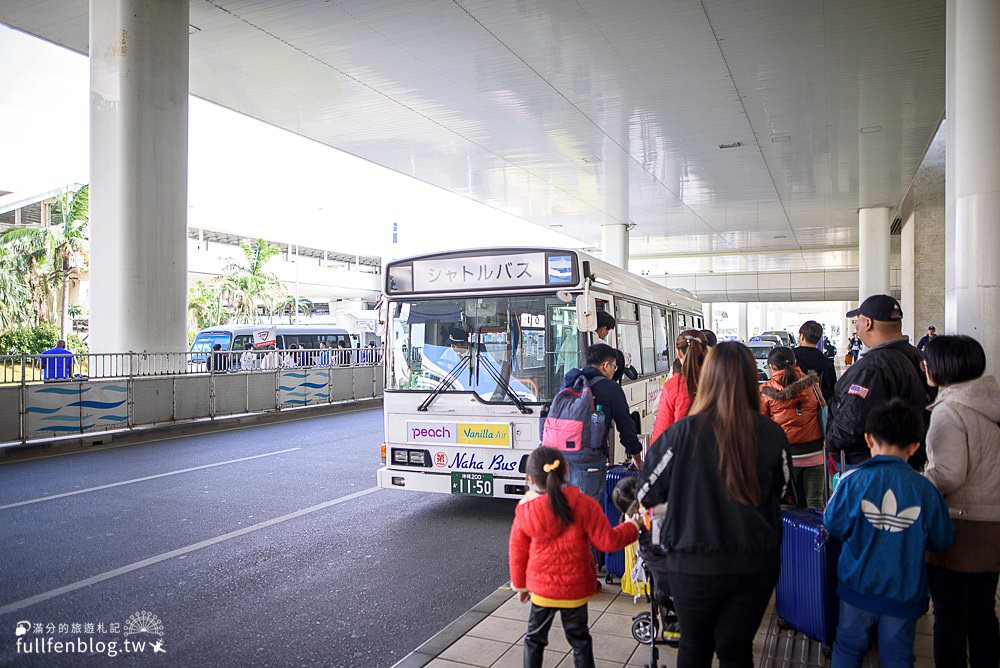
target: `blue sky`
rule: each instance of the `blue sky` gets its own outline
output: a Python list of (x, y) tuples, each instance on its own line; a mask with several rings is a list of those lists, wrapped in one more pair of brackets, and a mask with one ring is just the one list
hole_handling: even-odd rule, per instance
[[(378, 254), (386, 257), (473, 246), (509, 245), (512, 238), (531, 238), (536, 245), (583, 245), (530, 223), (204, 101), (192, 97), (189, 120), (189, 225), (354, 253)], [(89, 69), (86, 57), (0, 25), (0, 145), (0, 189), (29, 194), (89, 180)], [(400, 244), (393, 248), (390, 242), (393, 221), (400, 225)]]

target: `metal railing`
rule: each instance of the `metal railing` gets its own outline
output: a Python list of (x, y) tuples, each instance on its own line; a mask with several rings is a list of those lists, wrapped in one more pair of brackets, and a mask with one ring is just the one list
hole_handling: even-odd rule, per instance
[(185, 375), (208, 373), (230, 373), (295, 368), (377, 366), (382, 364), (383, 350), (371, 347), (354, 348), (269, 350), (159, 353), (28, 354), (0, 356), (0, 384), (46, 382), (113, 378)]
[(347, 349), (309, 349), (160, 353), (126, 353), (71, 355), (21, 355), (0, 357), (0, 447), (89, 433), (138, 428), (205, 419), (213, 420), (242, 415), (380, 398), (384, 383), (381, 351), (370, 347)]

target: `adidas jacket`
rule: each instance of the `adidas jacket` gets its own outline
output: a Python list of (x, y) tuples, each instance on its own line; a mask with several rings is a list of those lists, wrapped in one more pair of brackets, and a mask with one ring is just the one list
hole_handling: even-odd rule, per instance
[(924, 561), (924, 549), (943, 550), (953, 542), (954, 532), (944, 500), (935, 487), (899, 457), (880, 455), (867, 460), (842, 478), (824, 513), (824, 523), (830, 534), (844, 542), (838, 563), (839, 597), (852, 605), (879, 614), (912, 619), (920, 617), (927, 611), (929, 594)]
[(776, 571), (780, 562), (781, 526), (780, 502), (791, 479), (791, 460), (785, 435), (779, 426), (763, 416), (756, 415), (757, 473), (764, 503), (756, 508), (734, 502), (726, 494), (719, 479), (716, 441), (708, 414), (698, 414), (681, 419), (664, 432), (651, 447), (640, 475), (638, 501), (647, 509), (664, 502), (668, 503), (659, 537), (653, 537), (667, 552), (667, 571), (699, 575), (755, 574)]

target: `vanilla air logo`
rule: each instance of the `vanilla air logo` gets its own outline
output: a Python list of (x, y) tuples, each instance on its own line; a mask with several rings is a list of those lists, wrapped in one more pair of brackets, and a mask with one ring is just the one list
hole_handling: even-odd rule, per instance
[(897, 512), (897, 501), (893, 492), (890, 488), (884, 495), (881, 504), (881, 509), (875, 506), (875, 504), (867, 500), (861, 500), (862, 510), (866, 518), (876, 529), (891, 532), (901, 532), (913, 525), (920, 515), (921, 510), (920, 506), (912, 506)]

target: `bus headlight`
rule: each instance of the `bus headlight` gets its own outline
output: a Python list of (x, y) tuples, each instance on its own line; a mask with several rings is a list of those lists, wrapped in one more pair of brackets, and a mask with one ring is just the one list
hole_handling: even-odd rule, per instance
[(408, 451), (404, 449), (392, 449), (393, 457), (393, 462), (399, 464), (408, 464)]
[(429, 451), (420, 449), (392, 448), (392, 460), (393, 464), (425, 467), (432, 467), (431, 457)]

